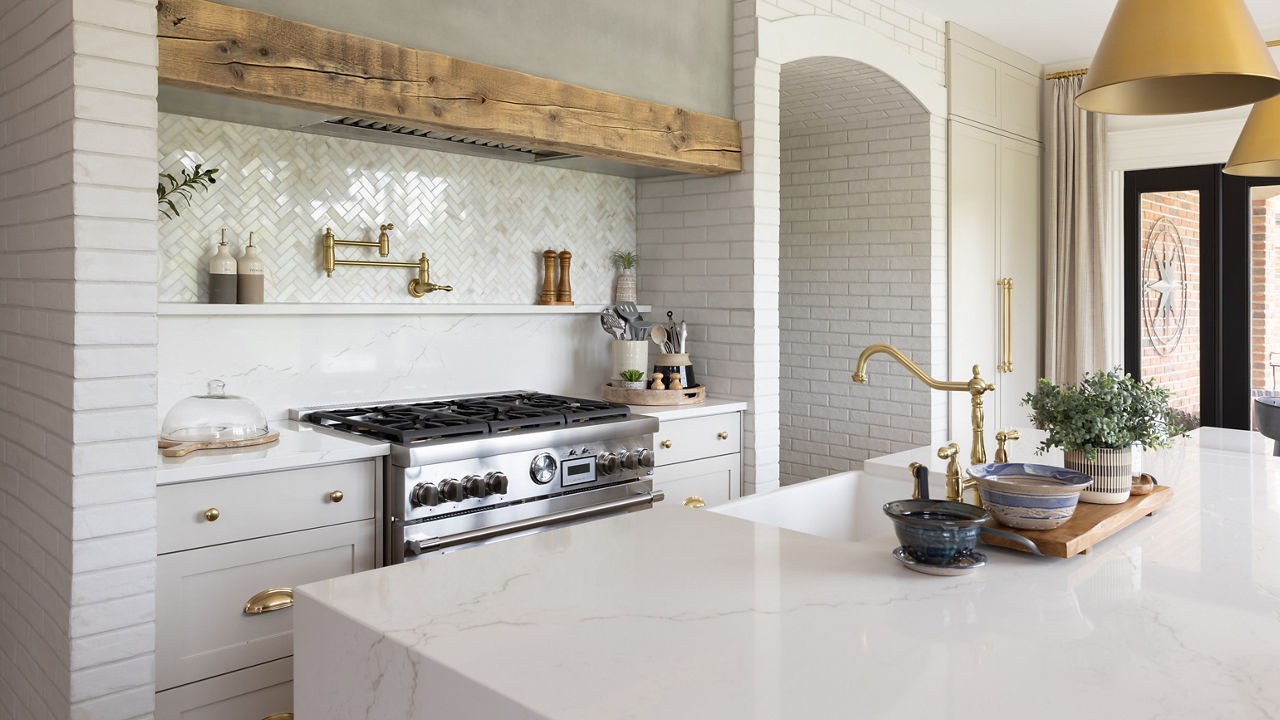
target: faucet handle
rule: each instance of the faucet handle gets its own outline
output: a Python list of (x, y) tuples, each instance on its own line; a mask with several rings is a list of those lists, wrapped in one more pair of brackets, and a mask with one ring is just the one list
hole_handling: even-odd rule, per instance
[(937, 456), (941, 459), (954, 459), (959, 451), (959, 445), (953, 442), (938, 449)]
[(1013, 429), (1002, 431), (996, 433), (997, 448), (994, 459), (995, 463), (1005, 463), (1009, 462), (1006, 446), (1007, 441), (1016, 440), (1020, 439), (1020, 431)]

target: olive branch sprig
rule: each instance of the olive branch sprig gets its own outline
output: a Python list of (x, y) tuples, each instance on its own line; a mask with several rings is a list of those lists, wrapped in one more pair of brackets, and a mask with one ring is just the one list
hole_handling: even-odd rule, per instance
[(157, 186), (157, 196), (161, 214), (167, 219), (180, 215), (179, 207), (174, 200), (180, 198), (185, 200), (188, 207), (192, 204), (194, 189), (204, 190), (217, 182), (215, 175), (221, 171), (217, 168), (203, 169), (202, 164), (197, 163), (190, 170), (183, 168), (180, 172), (181, 180), (167, 172), (160, 173), (160, 181)]

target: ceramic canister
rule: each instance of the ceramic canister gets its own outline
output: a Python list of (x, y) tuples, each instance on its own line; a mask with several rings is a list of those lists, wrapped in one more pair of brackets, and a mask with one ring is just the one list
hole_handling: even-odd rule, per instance
[(215, 304), (235, 304), (237, 299), (237, 261), (230, 253), (224, 230), (222, 239), (215, 254), (209, 261), (209, 302)]
[(1116, 449), (1098, 448), (1094, 460), (1089, 460), (1086, 452), (1077, 450), (1064, 453), (1064, 464), (1067, 468), (1085, 473), (1094, 479), (1094, 483), (1088, 488), (1081, 492), (1080, 501), (1099, 504), (1119, 504), (1128, 500), (1132, 486), (1131, 459), (1133, 454), (1130, 447)]
[(610, 344), (612, 363), (609, 381), (618, 386), (622, 381), (620, 374), (623, 370), (635, 369), (644, 372), (648, 366), (648, 349), (651, 343), (646, 340), (612, 340)]

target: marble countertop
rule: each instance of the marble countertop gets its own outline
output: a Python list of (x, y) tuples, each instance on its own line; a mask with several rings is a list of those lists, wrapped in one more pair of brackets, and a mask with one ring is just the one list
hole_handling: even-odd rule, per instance
[(913, 574), (892, 559), (892, 527), (864, 541), (845, 543), (685, 508), (662, 507), (300, 587), (295, 608), (295, 683), (298, 717), (626, 718), (810, 718), (995, 717), (1256, 718), (1280, 716), (1280, 462), (1259, 451), (1249, 433), (1205, 429), (1147, 460), (1149, 469), (1177, 493), (1168, 507), (1110, 538), (1087, 555), (1055, 560), (984, 546), (990, 563), (970, 576), (946, 578)]
[(629, 405), (632, 413), (655, 417), (662, 421), (692, 418), (747, 410), (748, 404), (742, 401), (709, 399), (698, 405), (676, 406)]
[(157, 484), (179, 483), (219, 477), (247, 474), (350, 461), (388, 455), (389, 443), (324, 429), (291, 421), (272, 421), (270, 427), (281, 434), (279, 440), (270, 444), (239, 449), (197, 451), (182, 457), (166, 457), (157, 452)]

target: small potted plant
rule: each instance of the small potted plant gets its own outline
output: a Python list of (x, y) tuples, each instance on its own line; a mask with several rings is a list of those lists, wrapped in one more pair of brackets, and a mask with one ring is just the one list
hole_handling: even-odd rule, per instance
[(624, 389), (632, 389), (641, 390), (645, 389), (644, 372), (638, 369), (628, 369), (620, 372), (620, 376), (623, 381), (621, 385)]
[(615, 285), (615, 302), (622, 302), (629, 301), (634, 303), (637, 299), (637, 283), (634, 271), (638, 261), (638, 254), (633, 251), (617, 250), (611, 256), (612, 263), (620, 270)]
[(1171, 438), (1187, 434), (1169, 404), (1172, 392), (1149, 381), (1141, 382), (1117, 368), (1085, 374), (1078, 385), (1058, 386), (1041, 378), (1035, 390), (1024, 397), (1021, 404), (1031, 409), (1031, 420), (1036, 427), (1048, 433), (1036, 451), (1042, 453), (1052, 446), (1064, 450), (1064, 465), (1094, 478), (1094, 484), (1083, 492), (1080, 499), (1085, 502), (1116, 504), (1128, 499), (1131, 487), (1132, 447), (1137, 444), (1146, 449), (1159, 449), (1171, 446)]

